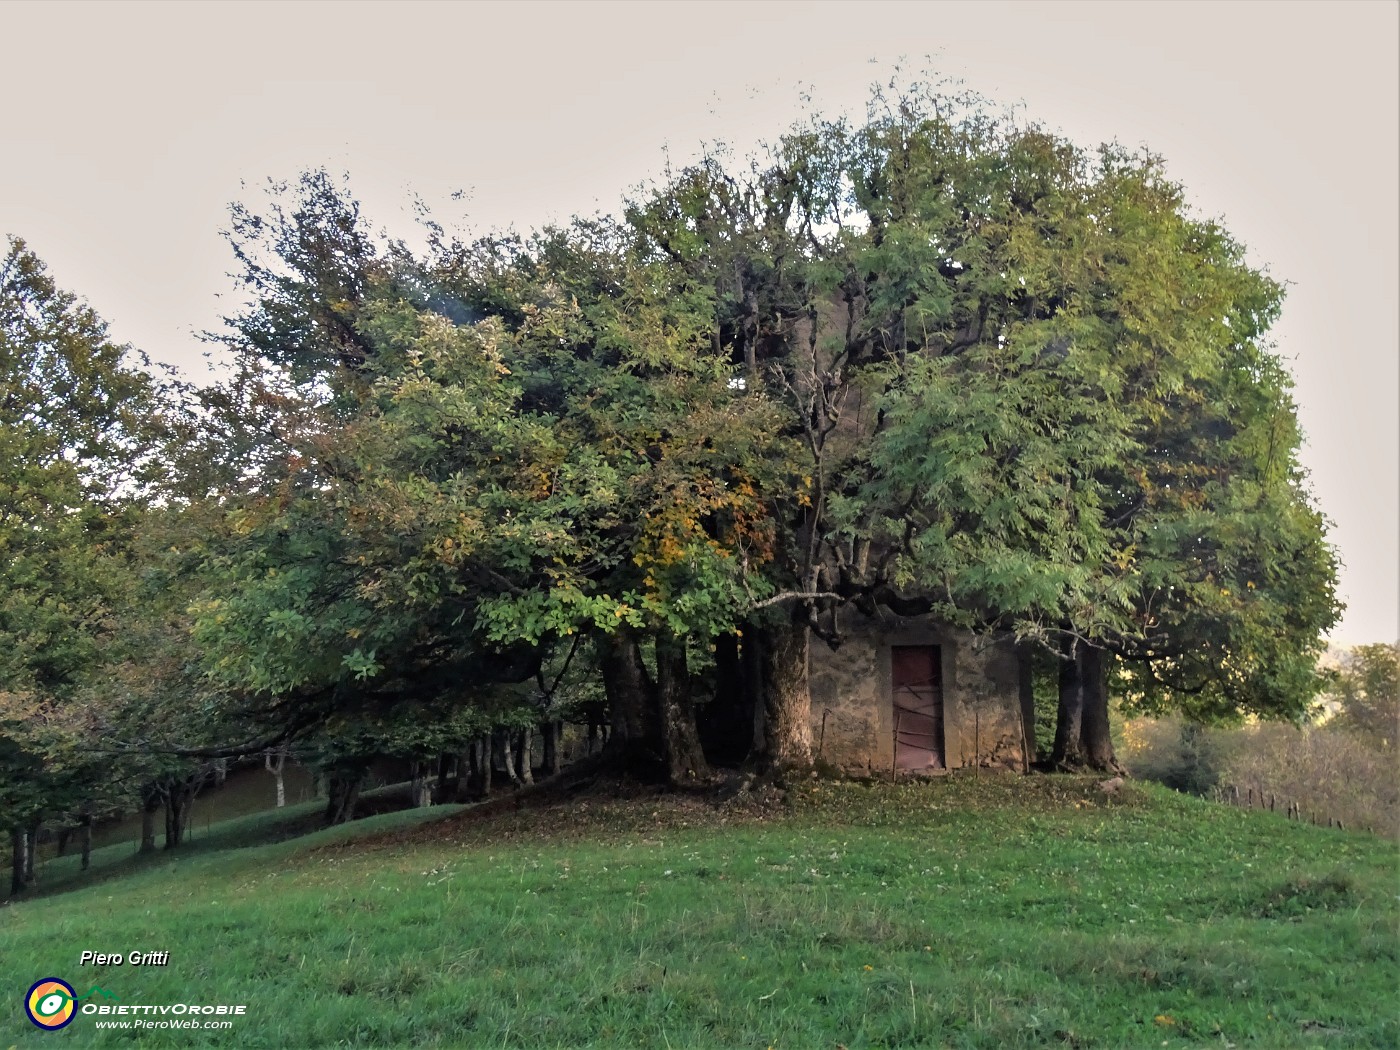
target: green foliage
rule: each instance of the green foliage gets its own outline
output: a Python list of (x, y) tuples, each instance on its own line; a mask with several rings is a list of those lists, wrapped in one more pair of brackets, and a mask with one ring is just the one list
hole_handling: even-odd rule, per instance
[[(652, 653), (659, 639), (680, 639), (702, 654), (718, 636), (782, 622), (836, 637), (839, 606), (927, 613), (981, 631), (1012, 630), (1053, 650), (1068, 637), (1111, 651), (1131, 708), (1215, 721), (1245, 714), (1301, 719), (1317, 693), (1319, 636), (1336, 619), (1335, 559), (1296, 456), (1301, 439), (1287, 371), (1266, 342), (1283, 293), (1219, 224), (1192, 216), (1157, 156), (1110, 145), (1090, 152), (977, 99), (917, 85), (876, 96), (864, 122), (809, 118), (744, 167), (716, 154), (638, 195), (625, 216), (463, 243), (432, 224), (422, 254), (373, 234), (344, 183), (316, 170), (234, 209), (228, 233), (247, 298), (220, 337), (235, 353), (233, 377), (177, 405), (17, 243), (5, 263), (0, 551), (0, 687), (74, 705), (110, 634), (141, 641), (112, 647), (113, 700), (92, 702), (89, 719), (156, 754), (209, 750), (220, 739), (319, 732), (322, 748), (429, 747), (542, 706), (541, 669), (623, 628)], [(128, 542), (158, 480), (162, 505), (140, 522), (160, 543)]]
[(806, 483), (769, 502), (778, 528), (773, 587), (823, 595), (805, 602), (812, 611), (841, 601), (927, 609), (976, 629), (1009, 628), (1054, 647), (1067, 632), (1122, 656), (1131, 700), (1143, 710), (1183, 709), (1204, 720), (1247, 712), (1298, 719), (1323, 684), (1315, 669), (1322, 634), (1337, 618), (1335, 557), (1297, 461), (1300, 438), (1287, 371), (1265, 341), (1283, 294), (1279, 284), (1246, 264), (1244, 249), (1217, 223), (1192, 217), (1157, 156), (1110, 146), (1088, 152), (1037, 126), (996, 114), (984, 100), (914, 85), (893, 97), (877, 94), (864, 124), (814, 119), (794, 129), (747, 171), (713, 157), (676, 175), (628, 211), (643, 242), (713, 294), (713, 339), (786, 414), (785, 431), (800, 441)]
[(91, 686), (119, 632), (115, 616), (135, 587), (132, 547), (140, 512), (160, 479), (165, 405), (173, 389), (151, 374), (143, 358), (109, 339), (103, 321), (71, 294), (60, 290), (22, 241), (12, 239), (0, 267), (0, 825), (28, 823), (46, 812), (58, 813), (119, 789), (120, 779), (110, 758), (94, 752), (108, 723), (109, 708)]
[[(733, 627), (764, 584), (745, 575), (763, 531), (758, 487), (782, 476), (773, 456), (774, 412), (761, 400), (735, 396), (726, 366), (705, 351), (689, 297), (674, 295), (659, 266), (634, 258), (620, 230), (602, 223), (580, 223), (522, 242), (451, 245), (426, 262), (400, 255), (360, 285), (353, 330), (362, 354), (352, 377), (328, 375), (334, 405), (318, 407), (315, 389), (298, 399), (280, 387), (289, 420), (281, 485), (255, 484), (229, 515), (233, 534), (196, 609), (195, 637), (211, 679), (225, 688), (271, 695), (334, 690), (336, 709), (361, 712), (411, 698), (449, 712), (454, 705), (491, 706), (490, 690), (461, 688), (461, 678), (523, 677), (576, 636), (628, 627), (708, 636)], [(295, 362), (269, 353), (269, 331), (286, 322), (285, 285), (270, 287), (262, 268), (247, 279), (262, 299), (238, 323), (245, 346), (296, 379), (298, 368), (331, 368), (315, 340)], [(335, 263), (292, 254), (282, 264), (298, 274), (296, 296), (319, 295), (307, 269)], [(317, 181), (317, 208), (294, 208), (297, 223), (354, 214), (353, 205), (329, 206)], [(311, 231), (282, 239), (282, 247), (335, 240)]]

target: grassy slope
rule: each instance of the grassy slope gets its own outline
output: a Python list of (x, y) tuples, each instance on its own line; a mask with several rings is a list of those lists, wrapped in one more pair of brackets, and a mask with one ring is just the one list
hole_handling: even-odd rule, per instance
[[(1086, 780), (967, 778), (899, 788), (820, 784), (790, 795), (785, 805), (716, 807), (696, 800), (602, 801), (472, 823), (443, 810), (392, 815), (300, 839), (242, 849), (296, 816), (232, 823), (183, 856), (133, 866), (105, 857), (106, 881), (0, 910), (0, 967), (10, 1008), (0, 1009), (0, 1046), (325, 1046), (956, 1047), (1151, 1047), (1192, 1043), (1273, 1047), (1397, 1047), (1397, 856), (1393, 844), (1203, 803), (1143, 786), (1106, 800)], [(115, 991), (124, 1003), (247, 1002), (233, 1032), (99, 1032), (82, 1016), (61, 1034), (39, 1033), (18, 1011), (24, 988), (48, 974)], [(167, 969), (77, 968), (82, 949), (170, 951)]]

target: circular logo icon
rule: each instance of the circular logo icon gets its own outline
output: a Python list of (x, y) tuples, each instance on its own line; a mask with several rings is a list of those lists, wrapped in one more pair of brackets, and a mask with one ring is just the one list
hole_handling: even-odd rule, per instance
[(76, 1013), (75, 992), (72, 986), (60, 979), (51, 977), (36, 982), (28, 991), (25, 1004), (27, 1016), (38, 1027), (48, 1030), (56, 1030), (64, 1027), (72, 1021)]

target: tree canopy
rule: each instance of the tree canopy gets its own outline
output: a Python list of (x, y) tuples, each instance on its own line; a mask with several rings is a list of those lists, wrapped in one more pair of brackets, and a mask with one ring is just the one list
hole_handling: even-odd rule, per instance
[[(610, 727), (613, 758), (677, 782), (704, 775), (710, 762), (758, 759), (778, 768), (811, 762), (808, 646), (842, 641), (842, 610), (913, 612), (1042, 648), (1062, 667), (1056, 762), (1112, 768), (1107, 693), (1141, 710), (1179, 709), (1198, 719), (1302, 716), (1319, 687), (1319, 636), (1336, 620), (1335, 559), (1296, 456), (1301, 440), (1288, 372), (1266, 340), (1284, 291), (1217, 222), (1193, 216), (1158, 156), (1111, 145), (1089, 151), (977, 99), (918, 88), (874, 99), (864, 122), (811, 117), (747, 162), (716, 153), (637, 192), (622, 218), (579, 219), (530, 234), (456, 239), (434, 225), (421, 252), (374, 233), (345, 185), (319, 171), (235, 207), (229, 235), (247, 300), (215, 338), (232, 351), (233, 375), (203, 391), (169, 389), (110, 341), (92, 312), (56, 289), (21, 243), (12, 243), (3, 276), (0, 679), (17, 724), (67, 726), (85, 711), (166, 759), (140, 772), (153, 785), (186, 760), (299, 741), (337, 776), (353, 776), (371, 751), (474, 756), (571, 705)], [(104, 664), (121, 703), (76, 702), (116, 621), (127, 639)], [(47, 761), (31, 741), (13, 762)]]

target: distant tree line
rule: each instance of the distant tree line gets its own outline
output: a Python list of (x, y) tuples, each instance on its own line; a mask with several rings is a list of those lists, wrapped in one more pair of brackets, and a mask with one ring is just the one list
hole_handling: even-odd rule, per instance
[(973, 98), (915, 86), (895, 98), (876, 93), (864, 122), (808, 117), (755, 159), (711, 155), (635, 195), (622, 216), (462, 240), (426, 218), (427, 246), (418, 252), (375, 233), (342, 181), (316, 170), (233, 209), (228, 235), (246, 301), (213, 338), (232, 365), (221, 381), (199, 388), (149, 366), (12, 239), (0, 281), (0, 819), (13, 833), (16, 889), (27, 881), (37, 829), (133, 807), (166, 814), (166, 845), (178, 844), (190, 796), (212, 761), (291, 747), (329, 784), (327, 820), (347, 819), (371, 761), (399, 755), (466, 799), (533, 774), (558, 768), (563, 725), (585, 726), (608, 760), (632, 774), (678, 784), (705, 781), (714, 766), (808, 767), (812, 762), (808, 648), (840, 643), (842, 608), (930, 615), (978, 632), (1013, 632), (1054, 670), (1056, 717), (1052, 767), (1116, 769), (1107, 697), (1199, 719), (1303, 717), (1319, 688), (1320, 634), (1336, 620), (1335, 559), (1297, 459), (1300, 435), (1287, 371), (1266, 340), (1283, 293), (1219, 224), (1192, 216), (1158, 156), (1110, 145), (1090, 152)]

